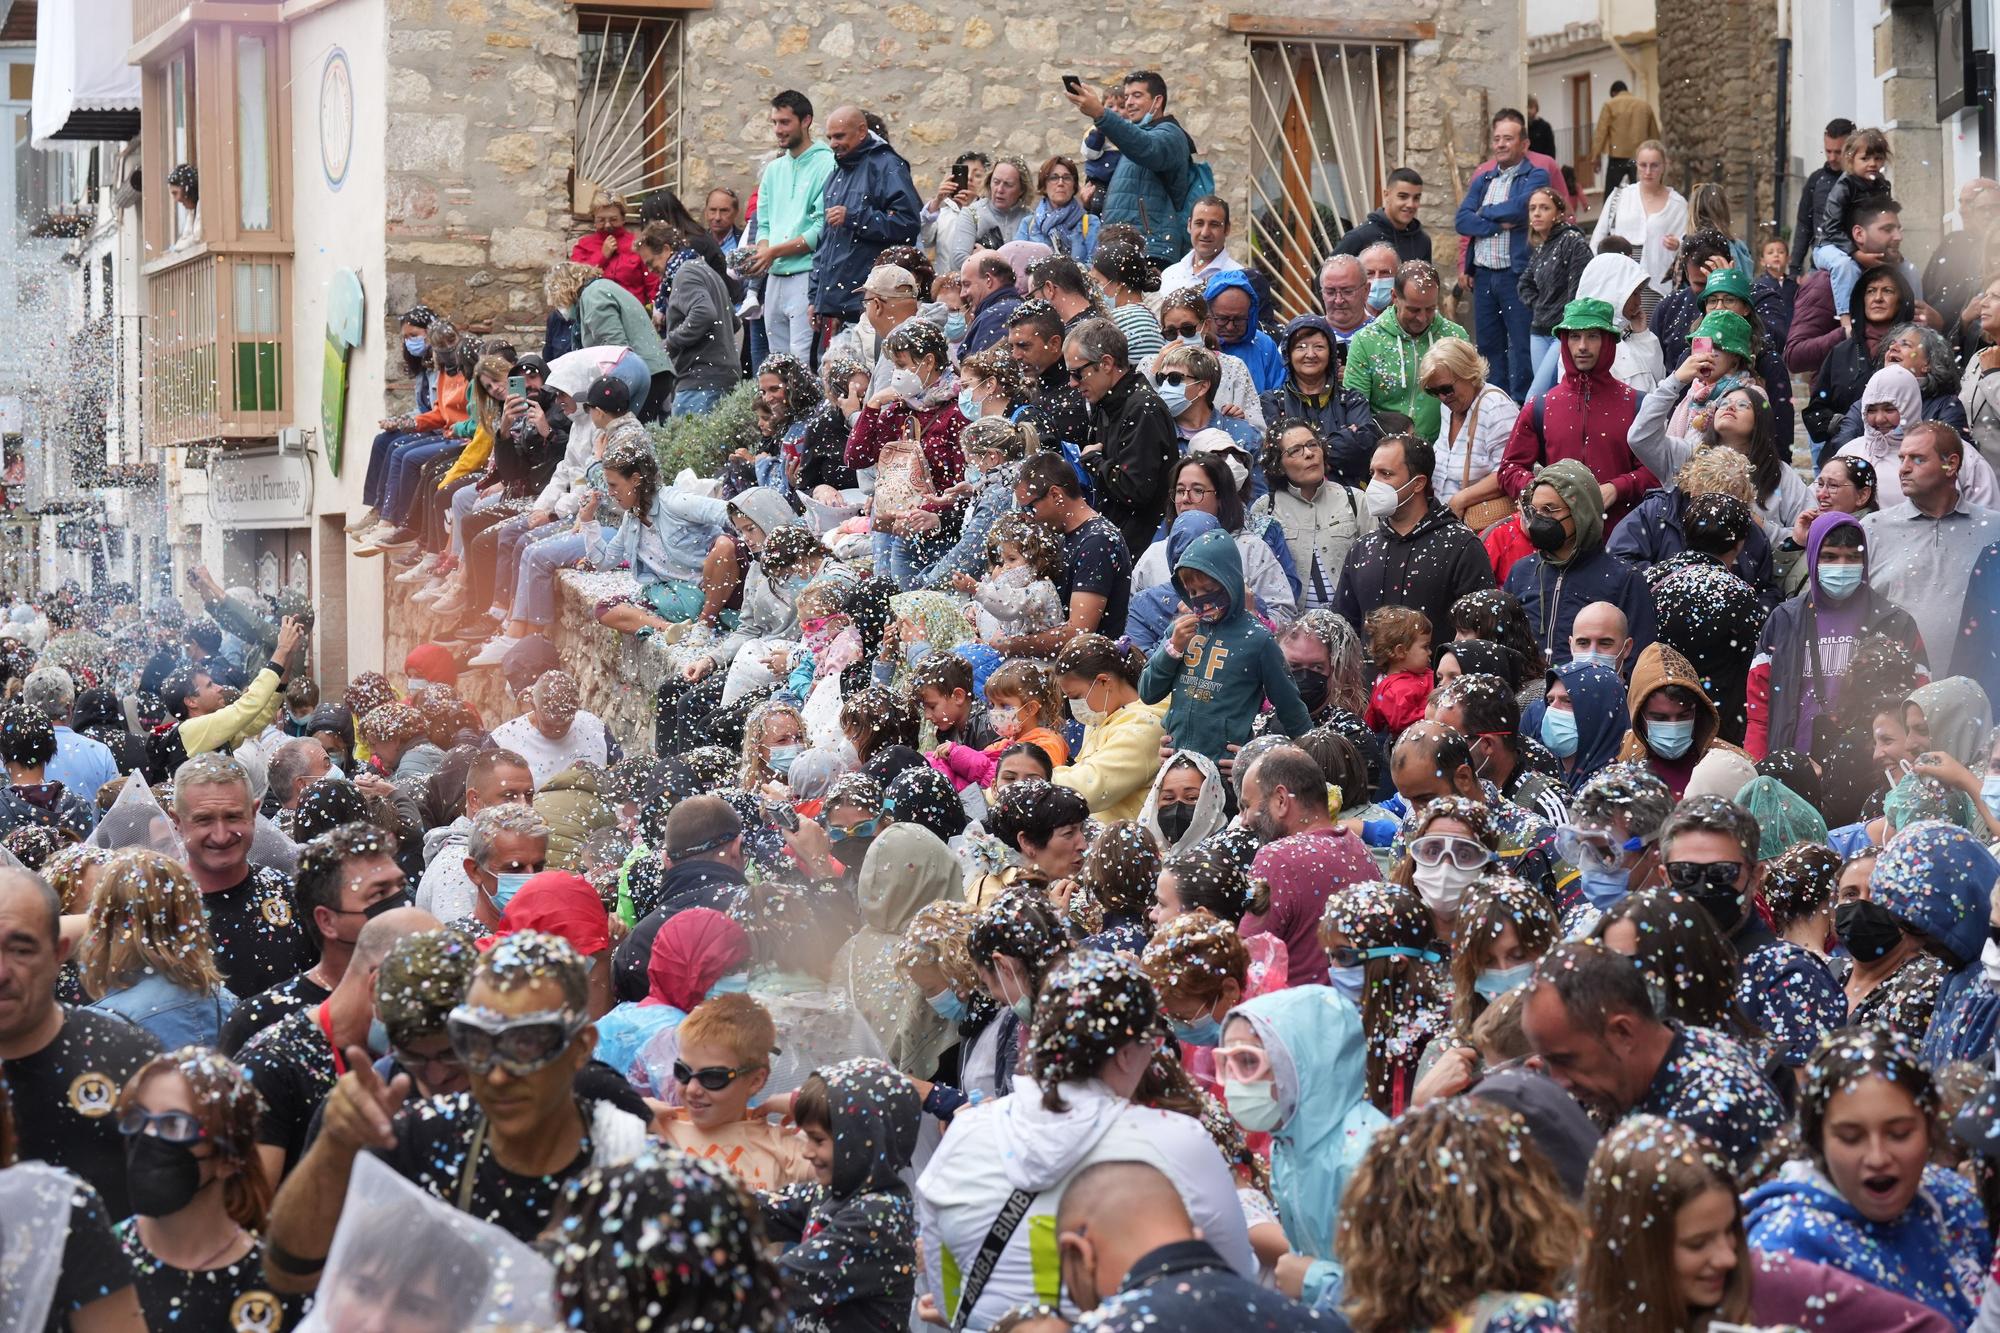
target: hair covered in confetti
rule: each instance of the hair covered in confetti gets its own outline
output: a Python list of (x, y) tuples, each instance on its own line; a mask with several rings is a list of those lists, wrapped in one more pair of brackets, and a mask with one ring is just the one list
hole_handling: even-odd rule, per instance
[(1252, 877), (1229, 846), (1211, 839), (1165, 862), (1161, 875), (1171, 874), (1182, 912), (1204, 907), (1222, 919), (1236, 921), (1247, 915), (1263, 915), (1270, 907), (1270, 889), (1266, 881)]
[(1033, 992), (1053, 963), (1068, 953), (1073, 944), (1064, 925), (1039, 885), (1026, 885), (1011, 888), (979, 914), (967, 939), (970, 958), (982, 968), (993, 969), (995, 957), (1004, 955), (1022, 964), (1028, 974)]
[(343, 704), (353, 718), (364, 718), (376, 708), (395, 701), (397, 692), (381, 672), (370, 671), (358, 675), (350, 682), (343, 698)]
[(969, 938), (978, 914), (969, 904), (957, 901), (940, 901), (926, 904), (912, 917), (895, 949), (895, 962), (907, 972), (919, 967), (931, 966), (939, 969), (952, 989), (962, 995), (976, 991), (980, 985), (969, 949)]
[(1175, 1002), (1196, 1001), (1211, 1005), (1222, 994), (1224, 983), (1234, 981), (1242, 995), (1246, 989), (1250, 957), (1235, 924), (1219, 919), (1205, 909), (1198, 908), (1168, 921), (1155, 932), (1141, 956), (1141, 966), (1164, 1000)]
[(315, 837), (301, 850), (295, 881), (295, 895), (299, 906), (308, 917), (317, 906), (340, 911), (341, 891), (348, 876), (350, 862), (372, 858), (394, 858), (397, 851), (397, 840), (372, 824), (355, 820)]
[(79, 971), (85, 991), (95, 999), (134, 984), (150, 973), (161, 975), (180, 986), (210, 996), (219, 995), (224, 983), (214, 961), (212, 942), (201, 892), (188, 871), (165, 855), (137, 848), (119, 853), (105, 869), (95, 889), (89, 913), (89, 925), (79, 953)]
[(1737, 1256), (1720, 1304), (1706, 1313), (1713, 1319), (1744, 1323), (1750, 1317), (1751, 1256), (1729, 1164), (1706, 1139), (1682, 1125), (1650, 1114), (1627, 1116), (1601, 1140), (1592, 1158), (1585, 1189), (1585, 1228), (1588, 1239), (1577, 1275), (1576, 1333), (1681, 1333), (1687, 1326), (1687, 1306), (1675, 1271), (1676, 1217), (1681, 1207), (1713, 1191), (1729, 1198), (1734, 1214), (1729, 1228)]
[(56, 737), (52, 723), (40, 710), (15, 703), (0, 710), (0, 758), (9, 764), (32, 768), (41, 768), (56, 756)]
[(1579, 788), (1572, 804), (1572, 822), (1599, 828), (1611, 827), (1615, 819), (1623, 819), (1626, 836), (1651, 842), (1673, 808), (1674, 800), (1669, 786), (1643, 762), (1617, 762), (1600, 769)]
[(577, 1016), (588, 1012), (588, 964), (568, 941), (559, 936), (526, 929), (501, 938), (477, 961), (471, 984), (486, 984), (506, 994), (534, 985), (554, 985), (561, 990), (564, 1008)]
[(1535, 886), (1512, 875), (1495, 873), (1481, 876), (1467, 892), (1454, 921), (1449, 967), (1453, 1024), (1463, 1035), (1485, 1006), (1474, 985), (1480, 972), (1497, 965), (1493, 953), (1503, 935), (1511, 929), (1519, 946), (1535, 960), (1546, 954), (1563, 937), (1559, 917), (1545, 895)]
[(450, 1011), (463, 1001), (479, 955), (469, 934), (450, 927), (408, 935), (393, 944), (377, 970), (374, 987), (375, 1011), (387, 1030), (391, 1042), (399, 1046), (443, 1034)]
[(43, 877), (56, 892), (64, 913), (82, 913), (89, 909), (89, 898), (85, 890), (90, 886), (91, 871), (108, 865), (117, 853), (111, 849), (86, 844), (71, 845), (53, 853), (40, 868)]
[(566, 1186), (544, 1244), (556, 1268), (556, 1293), (572, 1329), (608, 1333), (772, 1333), (784, 1313), (776, 1267), (765, 1256), (753, 1201), (731, 1173), (717, 1163), (675, 1150), (655, 1148), (620, 1166), (589, 1170)]
[[(1450, 1326), (1455, 1313), (1488, 1292), (1559, 1293), (1578, 1249), (1579, 1219), (1554, 1169), (1516, 1112), (1477, 1097), (1450, 1097), (1413, 1109), (1375, 1135), (1345, 1191), (1333, 1251), (1346, 1271), (1341, 1310), (1357, 1330), (1401, 1330)], [(1410, 1247), (1415, 1237), (1423, 1237), (1424, 1258), (1412, 1264)]]
[(1940, 1097), (1931, 1073), (1921, 1062), (1915, 1045), (1906, 1034), (1890, 1028), (1865, 1025), (1830, 1032), (1816, 1049), (1805, 1069), (1805, 1082), (1797, 1103), (1801, 1136), (1816, 1162), (1825, 1170), (1825, 1124), (1834, 1097), (1852, 1093), (1873, 1077), (1901, 1089), (1910, 1099), (1916, 1113), (1923, 1119), (1928, 1140), (1937, 1140)]
[(1637, 933), (1633, 954), (1655, 1003), (1655, 1018), (1672, 1019), (1746, 1038), (1755, 1035), (1736, 998), (1741, 973), (1737, 958), (1707, 912), (1693, 898), (1667, 886), (1630, 893), (1603, 913), (1590, 938), (1609, 942), (1616, 926), (1625, 925)]
[(574, 677), (565, 671), (558, 669), (546, 672), (535, 682), (529, 693), (530, 704), (544, 734), (562, 734), (568, 730), (581, 706), (579, 689)]
[(261, 1096), (244, 1068), (222, 1054), (204, 1047), (191, 1045), (153, 1057), (126, 1081), (114, 1113), (120, 1115), (140, 1101), (149, 1082), (162, 1074), (176, 1074), (187, 1083), (194, 1115), (216, 1155), (235, 1164), (237, 1169), (222, 1179), (222, 1193), (226, 1215), (240, 1226), (257, 1231), (263, 1227), (276, 1185), (266, 1175), (256, 1149), (259, 1120), (263, 1109)]
[(1413, 890), (1396, 884), (1369, 882), (1350, 886), (1329, 897), (1319, 927), (1320, 943), (1331, 951), (1340, 941), (1357, 950), (1411, 950), (1363, 960), (1364, 985), (1359, 1004), (1368, 1047), (1367, 1065), (1371, 1100), (1386, 1111), (1395, 1102), (1394, 1087), (1399, 1071), (1413, 1068), (1425, 1045), (1446, 1026), (1448, 986), (1432, 914)]
[(1107, 825), (1091, 844), (1082, 864), (1080, 879), (1108, 915), (1130, 918), (1141, 915), (1150, 904), (1162, 861), (1150, 831), (1134, 820), (1120, 820)]
[(1825, 844), (1799, 843), (1766, 862), (1761, 890), (1779, 930), (1828, 910), (1832, 903), (1842, 862), (1838, 853)]
[(1033, 1013), (1033, 1025), (1026, 1052), (1029, 1071), (1043, 1090), (1043, 1107), (1057, 1114), (1067, 1109), (1060, 1096), (1060, 1084), (1092, 1078), (1125, 1046), (1152, 1041), (1164, 1028), (1157, 994), (1137, 963), (1118, 954), (1093, 952), (1074, 955), (1052, 969), (1044, 980)]

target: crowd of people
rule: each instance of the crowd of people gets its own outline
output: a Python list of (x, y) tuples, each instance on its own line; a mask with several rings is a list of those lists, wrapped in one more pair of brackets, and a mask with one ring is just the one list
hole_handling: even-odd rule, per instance
[[(1040, 165), (967, 151), (926, 200), (879, 117), (782, 91), (769, 104), (777, 150), (751, 192), (647, 198), (636, 233), (610, 198), (547, 283), (547, 345), (523, 356), (417, 307), (400, 324), (415, 400), (374, 443), (358, 551), (391, 557), (433, 634), (390, 672), (322, 680), (309, 656), (311, 604), (191, 575), (192, 619), (140, 614), (129, 589), (65, 590), (9, 608), (0, 641), (0, 1327), (27, 1330), (1024, 1330), (1934, 1330), (2000, 1327), (1990, 1210), (2000, 1204), (2000, 741), (1990, 702), (2000, 686), (2000, 253), (2000, 185), (1968, 185), (1956, 231), (1920, 276), (1903, 257), (1882, 132), (1835, 121), (1791, 236), (1735, 236), (1720, 188), (1674, 192), (1651, 110), (1621, 88), (1598, 130), (1616, 176), (1591, 233), (1531, 117), (1501, 109), (1440, 255), (1419, 219), (1427, 183), (1405, 166), (1307, 284), (1234, 258), (1232, 212), (1154, 72), (1067, 87), (1081, 142)], [(665, 657), (652, 735), (618, 735), (549, 635), (563, 570), (628, 570), (596, 618)], [(750, 377), (758, 428), (712, 477), (665, 476), (649, 422), (707, 413)], [(1324, 304), (1279, 321), (1294, 285)]]

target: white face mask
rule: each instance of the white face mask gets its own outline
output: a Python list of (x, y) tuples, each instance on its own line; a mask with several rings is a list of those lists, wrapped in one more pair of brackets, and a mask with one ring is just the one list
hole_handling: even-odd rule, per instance
[(886, 386), (888, 391), (905, 400), (913, 400), (923, 393), (923, 385), (918, 375), (912, 369), (900, 368), (893, 372)]
[(1420, 863), (1413, 865), (1413, 879), (1419, 895), (1427, 907), (1435, 912), (1450, 915), (1456, 912), (1466, 889), (1484, 873), (1485, 866), (1462, 869), (1447, 859), (1429, 867)]
[(411, 676), (407, 678), (407, 695), (414, 695), (431, 685), (431, 682), (423, 678)]
[(1379, 479), (1370, 480), (1365, 490), (1365, 503), (1370, 515), (1378, 519), (1386, 519), (1392, 515), (1401, 503), (1401, 489)]

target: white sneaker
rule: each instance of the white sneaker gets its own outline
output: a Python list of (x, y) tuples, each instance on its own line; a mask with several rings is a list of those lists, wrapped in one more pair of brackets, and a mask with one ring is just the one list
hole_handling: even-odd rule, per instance
[(430, 600), (430, 607), (434, 614), (447, 617), (459, 615), (465, 610), (464, 589), (442, 585), (438, 594)]
[(371, 506), (364, 509), (346, 525), (344, 531), (349, 534), (359, 534), (380, 523), (380, 515), (375, 507)]
[(502, 634), (490, 639), (482, 648), (466, 665), (471, 668), (500, 666), (506, 655), (521, 640)]
[(412, 568), (396, 576), (395, 581), (402, 584), (418, 583), (430, 579), (441, 562), (441, 557), (434, 553), (426, 555)]

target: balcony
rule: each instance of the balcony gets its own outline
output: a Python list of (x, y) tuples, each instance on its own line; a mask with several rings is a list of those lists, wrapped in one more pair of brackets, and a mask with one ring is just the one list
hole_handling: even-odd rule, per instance
[(284, 366), (285, 330), (289, 329), (291, 257), (271, 254), (222, 255), (203, 251), (150, 266), (146, 276), (149, 314), (144, 356), (147, 437), (152, 445), (167, 448), (273, 436), (288, 422)]
[[(226, 4), (217, 4), (209, 0), (131, 0), (132, 10), (131, 41), (135, 49), (150, 50), (196, 18), (242, 22), (277, 22), (282, 0), (234, 0)], [(271, 12), (269, 19), (246, 18), (246, 11), (268, 6)]]

